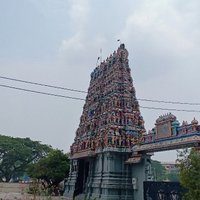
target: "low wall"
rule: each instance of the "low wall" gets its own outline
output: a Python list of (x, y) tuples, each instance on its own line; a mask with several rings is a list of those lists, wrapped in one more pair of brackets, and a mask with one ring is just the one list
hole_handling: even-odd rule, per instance
[(30, 184), (22, 183), (1, 183), (0, 181), (0, 192), (7, 193), (13, 192), (14, 193), (23, 193), (28, 191), (29, 185)]

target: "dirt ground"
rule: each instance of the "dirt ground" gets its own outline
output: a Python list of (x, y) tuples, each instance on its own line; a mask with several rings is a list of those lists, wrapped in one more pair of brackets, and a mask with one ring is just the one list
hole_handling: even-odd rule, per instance
[(38, 196), (35, 197), (32, 195), (25, 193), (24, 194), (11, 192), (7, 193), (0, 192), (0, 200), (63, 200), (67, 199), (63, 197), (58, 197)]

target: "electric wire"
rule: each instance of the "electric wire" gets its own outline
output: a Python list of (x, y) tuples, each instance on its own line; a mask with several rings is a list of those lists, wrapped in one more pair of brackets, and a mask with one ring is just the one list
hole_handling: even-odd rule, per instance
[(138, 100), (143, 101), (150, 102), (159, 103), (174, 104), (188, 105), (195, 106), (199, 106), (200, 104), (200, 103), (196, 103), (186, 102), (170, 101), (159, 100), (145, 99), (141, 98), (137, 98)]
[[(44, 95), (52, 96), (57, 97), (63, 98), (76, 100), (80, 100), (85, 101), (85, 99), (77, 97), (74, 97), (68, 96), (57, 94), (45, 92), (38, 91), (36, 90), (32, 90), (18, 87), (5, 85), (4, 84), (0, 84), (0, 88), (1, 87), (12, 89), (28, 92)], [(191, 112), (200, 113), (200, 110), (193, 110), (181, 109), (169, 108), (153, 107), (144, 106), (140, 106), (141, 108), (146, 109), (159, 110), (170, 111), (187, 112)]]
[(34, 90), (26, 89), (18, 87), (10, 86), (2, 84), (0, 84), (0, 88), (1, 87), (12, 89), (19, 90), (27, 92), (35, 93), (45, 95), (59, 97), (70, 99), (79, 100), (84, 100), (85, 102), (85, 99), (77, 97), (74, 97), (62, 95), (51, 93), (43, 92)]
[(75, 92), (84, 93), (88, 93), (85, 91), (79, 90), (68, 88), (58, 86), (46, 84), (35, 82), (23, 80), (19, 79), (11, 78), (3, 76), (0, 76), (1, 79), (4, 79), (13, 81), (25, 83), (35, 85), (47, 87), (52, 88), (64, 90)]
[(192, 110), (182, 109), (168, 108), (154, 107), (150, 107), (146, 106), (148, 107), (144, 106), (139, 106), (142, 108), (147, 109), (158, 110), (171, 111), (186, 112), (194, 112), (199, 113), (200, 111), (200, 110)]
[[(81, 90), (80, 90), (69, 88), (58, 86), (46, 84), (35, 82), (29, 81), (13, 78), (2, 76), (0, 76), (0, 79), (4, 79), (12, 81), (21, 82), (23, 83), (35, 85), (47, 87), (51, 88), (64, 90), (69, 91), (83, 93), (87, 94), (88, 92)], [(173, 101), (169, 101), (159, 100), (151, 99), (141, 98), (137, 98), (138, 100), (146, 102), (160, 103), (171, 104), (184, 105), (199, 106), (200, 104), (200, 103), (185, 102)]]

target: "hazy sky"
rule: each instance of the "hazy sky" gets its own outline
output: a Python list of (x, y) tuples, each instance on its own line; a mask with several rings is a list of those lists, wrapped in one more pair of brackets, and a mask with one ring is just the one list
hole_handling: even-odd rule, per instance
[[(102, 48), (103, 60), (118, 47), (117, 39), (121, 39), (128, 49), (131, 69), (137, 96), (139, 98), (189, 102), (200, 102), (199, 88), (200, 82), (199, 78), (200, 70), (200, 0), (194, 0), (97, 0), (0, 0), (0, 76), (4, 76), (55, 85), (87, 91), (89, 84), (91, 71), (95, 68), (97, 59)], [(23, 92), (0, 87), (0, 134), (16, 137), (29, 137), (65, 151), (69, 151), (69, 146), (73, 141), (82, 111), (84, 101), (65, 99)], [(35, 86), (0, 79), (0, 84), (2, 84), (64, 95), (85, 98), (82, 94)], [(169, 111), (140, 109), (147, 129), (151, 129), (158, 116)], [(161, 104), (140, 101), (140, 106), (149, 106), (169, 108), (200, 110), (200, 106), (193, 106)], [(200, 113), (174, 112), (180, 122), (184, 120), (190, 121), (195, 117), (200, 120)], [(157, 154), (154, 159), (170, 161), (176, 158), (176, 152)]]

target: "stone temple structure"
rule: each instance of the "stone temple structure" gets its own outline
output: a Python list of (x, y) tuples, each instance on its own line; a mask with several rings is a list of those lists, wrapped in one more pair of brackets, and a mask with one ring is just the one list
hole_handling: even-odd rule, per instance
[[(75, 136), (74, 142), (71, 146), (71, 164), (69, 176), (66, 182), (64, 195), (70, 199), (76, 196), (76, 199), (84, 199), (85, 196), (89, 199), (112, 200), (123, 200), (142, 199), (143, 194), (137, 189), (138, 185), (142, 185), (143, 181), (147, 179), (147, 172), (149, 157), (134, 156), (134, 159), (131, 159), (132, 153), (131, 149), (134, 145), (139, 143), (145, 130), (144, 126), (144, 122), (139, 109), (139, 104), (136, 98), (135, 90), (129, 67), (128, 52), (123, 43), (117, 50), (98, 66), (94, 70), (91, 74), (91, 79), (86, 100), (80, 120), (80, 123)], [(140, 184), (136, 176), (142, 178)]]

